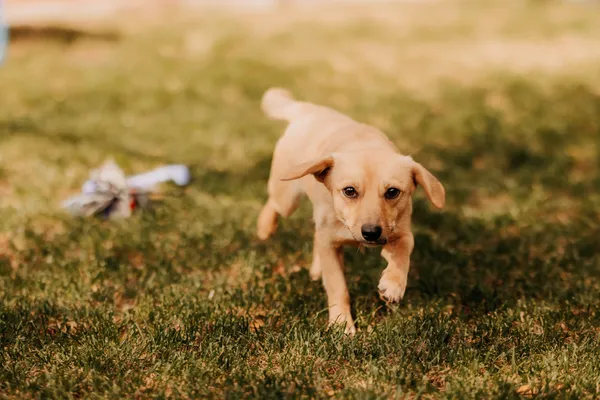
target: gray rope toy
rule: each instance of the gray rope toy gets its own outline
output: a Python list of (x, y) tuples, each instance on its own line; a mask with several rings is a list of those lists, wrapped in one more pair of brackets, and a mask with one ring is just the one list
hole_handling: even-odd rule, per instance
[(144, 207), (148, 204), (149, 198), (157, 185), (161, 183), (171, 181), (180, 186), (184, 186), (190, 183), (190, 171), (185, 165), (169, 165), (144, 173), (127, 177), (119, 166), (114, 161), (109, 160), (96, 170), (91, 171), (89, 180), (83, 184), (81, 194), (70, 198), (63, 202), (63, 207), (71, 214), (75, 216), (91, 216), (98, 215), (108, 218), (126, 218), (131, 216), (133, 210)]

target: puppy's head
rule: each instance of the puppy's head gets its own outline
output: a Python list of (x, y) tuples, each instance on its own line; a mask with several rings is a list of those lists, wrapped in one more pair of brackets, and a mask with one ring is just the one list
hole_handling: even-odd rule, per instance
[(417, 185), (421, 185), (434, 207), (443, 208), (445, 201), (445, 191), (442, 185), (430, 172), (407, 156), (403, 156), (387, 151), (364, 150), (350, 153), (337, 153), (298, 165), (291, 169), (282, 180), (295, 180), (311, 174), (331, 192), (337, 218), (350, 230), (354, 239), (366, 245), (382, 245), (398, 236), (397, 225), (406, 212), (410, 212), (411, 196)]

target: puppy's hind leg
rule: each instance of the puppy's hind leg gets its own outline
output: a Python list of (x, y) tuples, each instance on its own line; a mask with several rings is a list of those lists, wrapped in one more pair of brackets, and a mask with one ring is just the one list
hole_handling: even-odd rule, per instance
[(278, 216), (288, 217), (295, 211), (298, 206), (299, 200), (301, 194), (299, 191), (295, 182), (285, 182), (278, 180), (269, 180), (269, 199), (263, 207), (259, 215), (257, 223), (257, 236), (262, 240), (266, 240), (276, 231), (278, 222)]
[(275, 207), (271, 200), (269, 199), (262, 209), (259, 215), (257, 223), (257, 235), (261, 240), (265, 240), (269, 238), (275, 231), (277, 227), (278, 215)]

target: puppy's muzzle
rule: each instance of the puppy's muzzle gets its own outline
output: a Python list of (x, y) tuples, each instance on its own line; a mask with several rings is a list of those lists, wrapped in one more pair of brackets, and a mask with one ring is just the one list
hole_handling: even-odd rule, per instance
[(377, 225), (370, 224), (366, 224), (361, 227), (361, 233), (363, 237), (367, 242), (375, 244), (385, 244), (385, 239), (382, 239), (381, 236), (383, 231), (381, 226)]

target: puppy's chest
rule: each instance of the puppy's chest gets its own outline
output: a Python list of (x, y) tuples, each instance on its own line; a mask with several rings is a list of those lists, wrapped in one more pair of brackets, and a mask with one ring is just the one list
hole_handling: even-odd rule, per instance
[(352, 235), (350, 231), (337, 215), (333, 203), (332, 195), (324, 185), (316, 181), (313, 176), (303, 177), (302, 187), (312, 203), (313, 213), (313, 218), (315, 225), (315, 229), (325, 234), (334, 242), (349, 244), (358, 242)]
[(315, 225), (315, 230), (327, 236), (333, 242), (341, 244), (350, 244), (354, 243), (358, 244), (358, 241), (353, 237), (351, 232), (341, 220), (337, 216), (332, 204), (330, 203), (320, 203), (316, 205), (313, 203), (313, 218)]

